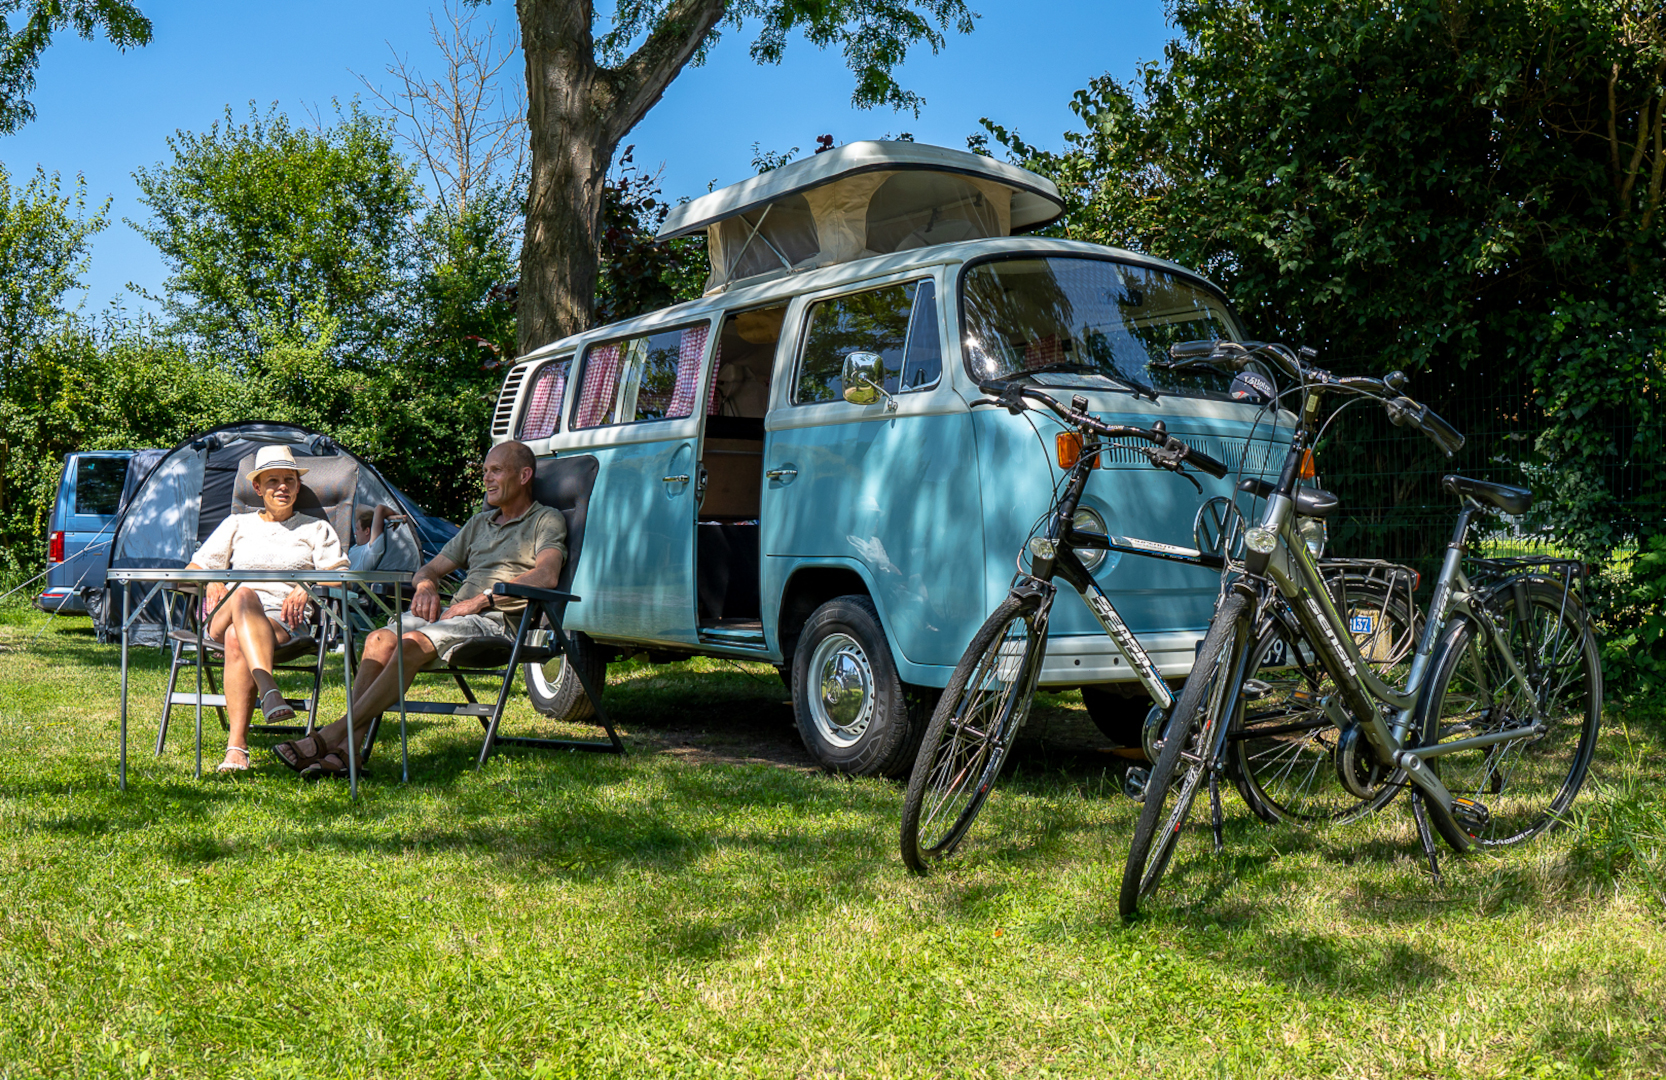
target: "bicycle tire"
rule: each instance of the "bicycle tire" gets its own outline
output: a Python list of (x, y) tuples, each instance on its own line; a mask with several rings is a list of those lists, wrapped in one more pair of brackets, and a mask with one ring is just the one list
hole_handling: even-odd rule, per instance
[[(1341, 732), (1320, 705), (1336, 688), (1297, 624), (1275, 617), (1268, 622), (1251, 646), (1245, 677), (1260, 684), (1256, 697), (1247, 699), (1228, 736), (1228, 767), (1241, 798), (1263, 821), (1309, 827), (1349, 823), (1375, 812), (1394, 800), (1404, 776), (1397, 770), (1378, 779), (1376, 795), (1364, 800), (1346, 788), (1338, 777), (1335, 752)], [(1416, 617), (1402, 598), (1390, 595), (1377, 598), (1377, 624), (1370, 630), (1368, 660), (1380, 676), (1396, 682), (1386, 671), (1407, 657)], [(1369, 655), (1387, 643), (1382, 662), (1370, 662)]]
[[(1130, 844), (1119, 895), (1119, 912), (1125, 920), (1136, 915), (1139, 902), (1154, 891), (1166, 871), (1180, 833), (1208, 767), (1207, 757), (1226, 713), (1236, 707), (1237, 692), (1225, 685), (1237, 653), (1247, 639), (1246, 598), (1232, 591), (1217, 610), (1165, 728), (1161, 748), (1146, 785), (1143, 807)], [(1195, 752), (1187, 756), (1188, 747), (1195, 747)]]
[(1494, 847), (1526, 841), (1555, 826), (1582, 786), (1593, 755), (1601, 718), (1602, 686), (1598, 647), (1581, 603), (1558, 584), (1542, 578), (1527, 578), (1528, 620), (1519, 618), (1510, 581), (1492, 590), (1490, 609), (1507, 643), (1530, 678), (1526, 686), (1505, 665), (1483, 631), (1468, 618), (1457, 620), (1437, 653), (1423, 727), (1423, 746), (1515, 727), (1531, 715), (1527, 694), (1545, 704), (1549, 728), (1542, 736), (1438, 756), (1426, 762), (1453, 795), (1477, 801), (1487, 809), (1485, 820), (1454, 821), (1437, 812), (1429, 816), (1448, 844), (1461, 853), (1471, 845)]
[(925, 874), (932, 863), (949, 856), (963, 839), (984, 804), (1032, 702), (1045, 640), (1043, 597), (1037, 592), (1010, 593), (978, 630), (953, 673), (925, 731), (906, 790), (901, 821), (900, 842), (903, 861), (914, 873)]

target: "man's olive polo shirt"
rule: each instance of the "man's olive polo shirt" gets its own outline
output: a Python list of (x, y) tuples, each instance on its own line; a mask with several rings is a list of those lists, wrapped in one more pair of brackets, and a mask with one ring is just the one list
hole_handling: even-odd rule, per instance
[[(489, 591), (495, 583), (508, 581), (532, 570), (538, 555), (551, 547), (560, 550), (564, 562), (567, 555), (565, 518), (557, 509), (535, 502), (523, 515), (510, 521), (499, 523), (492, 521), (499, 511), (490, 508), (470, 518), (461, 529), (442, 549), (440, 556), (456, 563), (467, 571), (464, 582), (454, 595), (453, 601), (465, 600)], [(512, 597), (499, 597), (494, 608), (507, 617), (518, 617), (526, 601)]]

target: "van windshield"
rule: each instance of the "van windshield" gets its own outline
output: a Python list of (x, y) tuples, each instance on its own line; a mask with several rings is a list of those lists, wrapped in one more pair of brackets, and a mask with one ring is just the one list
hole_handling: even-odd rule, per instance
[(1009, 257), (973, 264), (962, 277), (962, 339), (968, 372), (980, 382), (1028, 375), (1041, 384), (1089, 388), (1114, 383), (1132, 384), (1143, 389), (1193, 396), (1226, 398), (1229, 378), (1211, 373), (1182, 375), (1151, 367), (1152, 361), (1166, 358), (1169, 345), (1181, 341), (1236, 338), (1234, 323), (1222, 298), (1198, 285), (1162, 270), (1091, 257)]

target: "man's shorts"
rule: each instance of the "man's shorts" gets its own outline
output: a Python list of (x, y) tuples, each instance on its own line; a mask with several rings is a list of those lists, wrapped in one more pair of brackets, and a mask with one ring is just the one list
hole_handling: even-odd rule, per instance
[[(430, 621), (406, 614), (403, 619), (403, 628), (407, 633), (415, 631), (428, 638), (438, 653), (441, 661), (449, 663), (452, 654), (464, 645), (479, 642), (497, 642), (506, 647), (513, 646), (514, 634), (508, 627), (500, 614), (475, 614)], [(395, 620), (390, 619), (387, 624), (389, 631), (396, 630)]]

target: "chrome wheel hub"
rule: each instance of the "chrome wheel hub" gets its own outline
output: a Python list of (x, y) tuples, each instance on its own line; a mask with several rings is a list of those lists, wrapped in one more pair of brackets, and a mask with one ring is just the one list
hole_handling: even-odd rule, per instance
[(872, 720), (875, 708), (874, 680), (871, 665), (861, 645), (849, 635), (835, 633), (817, 644), (808, 666), (810, 712), (819, 734), (830, 743), (842, 748), (851, 746), (863, 736)]

